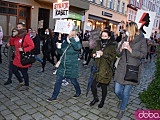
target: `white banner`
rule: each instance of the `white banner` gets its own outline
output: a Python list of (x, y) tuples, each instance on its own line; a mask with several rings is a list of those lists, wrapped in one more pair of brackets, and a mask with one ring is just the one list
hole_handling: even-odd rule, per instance
[(70, 32), (71, 31), (72, 31), (75, 25), (73, 21), (59, 20), (57, 20), (55, 25), (55, 29), (54, 32), (63, 33), (69, 34)]
[(137, 23), (139, 29), (142, 30), (143, 34), (144, 34), (145, 38), (150, 38), (154, 22), (155, 16), (156, 16), (156, 12), (146, 11), (142, 10), (138, 10), (136, 16), (135, 22)]
[(65, 2), (57, 3), (53, 3), (53, 19), (58, 18), (68, 18), (69, 14), (69, 1), (63, 1)]

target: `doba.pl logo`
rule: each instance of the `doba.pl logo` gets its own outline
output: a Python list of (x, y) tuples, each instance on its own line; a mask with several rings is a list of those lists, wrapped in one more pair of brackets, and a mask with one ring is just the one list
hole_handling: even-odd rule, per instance
[(138, 120), (160, 120), (160, 110), (137, 110), (135, 113), (135, 119)]

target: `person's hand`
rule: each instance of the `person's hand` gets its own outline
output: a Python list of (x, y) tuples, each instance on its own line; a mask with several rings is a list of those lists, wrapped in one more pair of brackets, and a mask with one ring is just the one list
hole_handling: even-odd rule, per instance
[(123, 50), (124, 49), (128, 49), (126, 50), (130, 51), (130, 53), (132, 53), (132, 49), (129, 44), (129, 42), (124, 42), (122, 45), (121, 49)]
[(97, 57), (96, 56), (95, 52), (93, 55), (93, 58)]
[(19, 48), (19, 51), (23, 51), (23, 48)]
[(98, 53), (101, 57), (103, 55), (103, 51), (99, 50)]
[(10, 45), (10, 43), (9, 43), (6, 44), (8, 48)]
[(69, 35), (67, 38), (67, 41), (70, 45), (71, 41), (69, 39)]

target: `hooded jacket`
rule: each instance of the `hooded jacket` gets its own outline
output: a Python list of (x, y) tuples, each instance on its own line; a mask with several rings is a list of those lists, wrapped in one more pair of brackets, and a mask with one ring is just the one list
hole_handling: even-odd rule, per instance
[[(135, 36), (132, 42), (129, 43), (129, 44), (132, 49), (132, 53), (130, 53), (127, 49), (127, 54), (128, 64), (131, 65), (136, 66), (140, 66), (139, 71), (139, 76), (140, 74), (141, 68), (140, 63), (140, 59), (142, 59), (146, 57), (147, 53), (147, 45), (146, 41), (142, 32), (140, 30), (140, 34)], [(114, 81), (115, 81), (121, 84), (130, 84), (135, 85), (139, 84), (140, 81), (138, 79), (138, 83), (128, 82), (130, 81), (125, 81), (124, 79), (126, 72), (126, 59), (125, 50), (122, 50), (122, 52), (120, 52), (120, 49), (122, 45), (127, 39), (127, 37), (125, 37), (122, 41), (120, 45), (117, 50), (117, 54), (118, 54), (120, 58), (117, 68), (115, 72)]]

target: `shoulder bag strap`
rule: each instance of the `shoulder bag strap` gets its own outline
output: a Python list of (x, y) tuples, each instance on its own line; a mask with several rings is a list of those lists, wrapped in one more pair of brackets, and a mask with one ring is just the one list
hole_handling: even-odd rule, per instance
[(21, 47), (23, 48), (24, 39), (26, 35), (24, 35), (22, 39)]
[(62, 55), (61, 56), (59, 61), (61, 61), (62, 57), (63, 57), (67, 50), (70, 46), (70, 43), (64, 51)]

